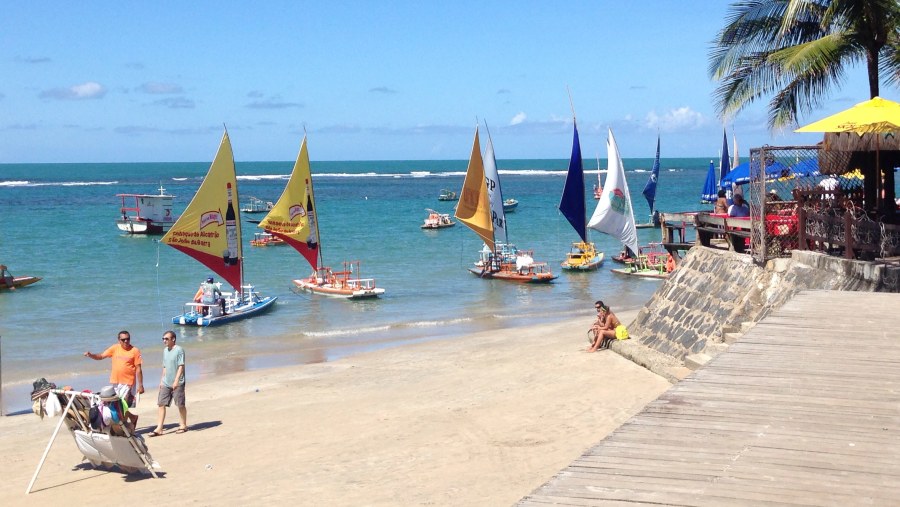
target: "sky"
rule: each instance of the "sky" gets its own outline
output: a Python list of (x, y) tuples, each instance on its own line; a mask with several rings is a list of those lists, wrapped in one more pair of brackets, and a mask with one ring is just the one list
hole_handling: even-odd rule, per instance
[[(489, 127), (498, 159), (569, 158), (572, 139), (572, 105), (576, 115), (584, 158), (605, 157), (606, 130), (612, 128), (623, 158), (653, 157), (659, 133), (662, 157), (719, 157), (724, 129), (746, 159), (752, 147), (816, 144), (822, 135), (768, 131), (763, 100), (725, 122), (716, 115), (707, 63), (711, 44), (726, 18), (729, 2), (716, 0), (468, 1), (260, 1), (158, 1), (148, 2), (8, 2), (0, 19), (0, 163), (131, 162), (211, 162), (226, 126), (238, 161), (292, 161), (306, 132), (311, 160), (463, 160), (469, 157), (476, 121)], [(801, 118), (803, 125), (869, 99), (864, 69), (858, 68), (831, 92), (826, 106)], [(900, 101), (899, 90), (882, 85), (882, 97)]]

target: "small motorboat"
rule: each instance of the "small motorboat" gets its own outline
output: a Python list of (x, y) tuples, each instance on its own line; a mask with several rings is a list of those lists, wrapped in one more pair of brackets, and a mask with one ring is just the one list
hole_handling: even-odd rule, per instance
[(284, 240), (267, 232), (262, 232), (260, 233), (254, 233), (254, 239), (250, 241), (251, 246), (262, 247), (270, 246), (285, 245), (286, 243)]
[(251, 196), (248, 202), (239, 210), (243, 213), (266, 213), (274, 207), (274, 203), (270, 201), (264, 201), (258, 198)]
[(454, 201), (458, 200), (458, 195), (456, 192), (446, 189), (442, 189), (439, 195), (438, 200), (443, 201)]
[(452, 221), (449, 214), (440, 213), (432, 209), (427, 209), (429, 216), (425, 219), (421, 229), (437, 229), (451, 227), (456, 223)]
[(117, 194), (122, 200), (120, 211), (121, 217), (115, 221), (120, 231), (132, 234), (155, 235), (163, 234), (168, 231), (178, 218), (172, 213), (173, 195), (166, 194), (166, 190), (160, 185), (158, 194)]
[(14, 290), (18, 288), (24, 287), (40, 281), (43, 278), (32, 276), (23, 276), (15, 277), (8, 271), (6, 265), (0, 265), (0, 291)]
[(516, 199), (512, 198), (508, 198), (503, 201), (503, 208), (506, 213), (513, 212), (517, 207), (519, 203)]

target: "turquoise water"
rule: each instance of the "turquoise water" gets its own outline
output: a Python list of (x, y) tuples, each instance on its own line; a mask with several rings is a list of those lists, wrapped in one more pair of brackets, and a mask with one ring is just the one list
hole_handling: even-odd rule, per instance
[[(373, 277), (388, 292), (380, 300), (353, 302), (293, 293), (291, 279), (310, 274), (309, 265), (290, 247), (255, 248), (248, 245), (257, 229), (244, 218), (245, 279), (263, 293), (280, 297), (274, 310), (264, 316), (216, 328), (175, 327), (189, 358), (188, 376), (194, 378), (270, 366), (326, 361), (363, 351), (417, 341), (464, 336), (467, 332), (591, 315), (591, 302), (600, 298), (618, 308), (640, 306), (658, 286), (658, 281), (623, 279), (608, 270), (616, 265), (609, 260), (595, 273), (564, 273), (558, 268), (576, 235), (557, 210), (568, 160), (500, 160), (499, 164), (504, 196), (518, 198), (520, 206), (508, 216), (510, 240), (520, 248), (533, 249), (536, 261), (547, 261), (560, 276), (551, 286), (529, 286), (477, 279), (467, 271), (482, 246), (476, 235), (461, 225), (431, 232), (420, 229), (428, 207), (452, 214), (453, 204), (436, 200), (442, 187), (460, 191), (467, 161), (312, 162), (325, 262), (335, 267), (345, 260), (362, 260), (362, 276)], [(192, 198), (210, 164), (206, 163), (57, 164), (0, 165), (0, 259), (14, 274), (44, 277), (37, 285), (11, 293), (0, 293), (0, 329), (4, 412), (27, 408), (31, 381), (40, 377), (81, 388), (100, 389), (110, 364), (82, 358), (84, 350), (99, 352), (112, 344), (119, 329), (128, 329), (145, 356), (146, 385), (155, 387), (163, 332), (210, 271), (154, 238), (122, 235), (114, 224), (120, 205), (116, 193), (155, 193), (161, 183), (175, 197), (174, 209), (179, 213)], [(664, 211), (697, 209), (709, 159), (662, 159), (656, 208)], [(273, 201), (279, 197), (294, 162), (237, 162), (241, 201), (251, 196)], [(626, 159), (625, 165), (637, 221), (647, 222), (648, 206), (641, 194), (653, 159)], [(591, 238), (609, 258), (621, 249), (617, 241), (595, 232)], [(659, 240), (659, 230), (639, 229), (641, 243)], [(585, 160), (588, 187), (596, 181), (596, 162)], [(596, 204), (587, 188), (589, 215)]]

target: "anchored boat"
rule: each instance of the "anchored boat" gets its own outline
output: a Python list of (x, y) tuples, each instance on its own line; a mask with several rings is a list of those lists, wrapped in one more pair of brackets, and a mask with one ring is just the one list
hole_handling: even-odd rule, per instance
[(218, 303), (206, 304), (196, 301), (186, 302), (184, 312), (172, 318), (173, 324), (205, 326), (218, 325), (250, 317), (268, 311), (278, 297), (262, 297), (251, 285), (243, 283), (243, 263), (239, 201), (234, 162), (230, 140), (226, 130), (212, 165), (189, 205), (161, 241), (193, 258), (210, 269), (232, 285), (233, 293), (223, 293), (224, 307)]
[(274, 206), (258, 226), (267, 232), (285, 241), (301, 254), (314, 269), (309, 277), (293, 280), (294, 284), (301, 290), (315, 294), (352, 299), (374, 298), (384, 294), (385, 290), (376, 286), (374, 278), (360, 278), (360, 261), (344, 261), (342, 270), (337, 271), (324, 264), (322, 252), (306, 137), (304, 136), (298, 156), (285, 189)]

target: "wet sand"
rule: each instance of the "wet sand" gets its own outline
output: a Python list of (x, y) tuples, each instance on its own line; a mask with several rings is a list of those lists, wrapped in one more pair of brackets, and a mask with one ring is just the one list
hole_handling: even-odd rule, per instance
[[(562, 322), (485, 332), (371, 352), (329, 362), (225, 374), (192, 383), (189, 376), (187, 389), (190, 431), (176, 435), (177, 413), (170, 408), (164, 436), (146, 439), (151, 453), (163, 470), (162, 480), (86, 468), (67, 430), (62, 430), (29, 496), (24, 493), (57, 421), (27, 415), (0, 418), (0, 501), (3, 505), (91, 503), (120, 499), (136, 506), (172, 501), (202, 505), (284, 503), (304, 505), (509, 505), (531, 492), (667, 389), (669, 382), (608, 350), (587, 355), (586, 331), (592, 316)], [(138, 409), (140, 433), (152, 430), (157, 413), (154, 404), (156, 375), (144, 379), (149, 392)], [(618, 312), (623, 323), (632, 321), (637, 311)]]

